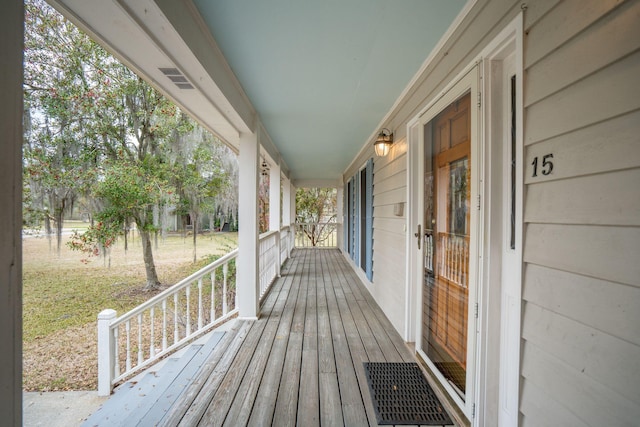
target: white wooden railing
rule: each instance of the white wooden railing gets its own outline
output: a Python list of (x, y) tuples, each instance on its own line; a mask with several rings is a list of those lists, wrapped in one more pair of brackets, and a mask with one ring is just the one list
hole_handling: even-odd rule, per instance
[[(295, 242), (296, 247), (337, 247), (338, 224), (334, 222), (325, 222), (323, 223), (296, 223)], [(310, 236), (313, 236), (314, 241), (313, 242)]]
[[(235, 282), (235, 263), (238, 253), (236, 249), (122, 316), (118, 317), (115, 310), (108, 309), (101, 312), (98, 317), (98, 395), (108, 396), (115, 384), (151, 365), (167, 354), (173, 352), (227, 320), (238, 312)], [(290, 255), (294, 245), (294, 234), (292, 225), (277, 231), (263, 233), (259, 238), (259, 269), (260, 301), (280, 273), (280, 267)]]
[(280, 238), (279, 240), (280, 232), (278, 231), (270, 231), (260, 235), (259, 242), (259, 277), (260, 301), (262, 299), (273, 282), (280, 274)]
[(282, 262), (290, 257), (292, 251), (294, 247), (295, 241), (295, 234), (292, 226), (286, 226), (281, 229), (280, 234), (280, 242), (281, 246), (280, 251), (280, 258)]
[(434, 272), (433, 258), (434, 256), (434, 243), (433, 230), (426, 230), (424, 237), (424, 243), (425, 265), (425, 269), (432, 273)]
[(136, 373), (218, 325), (237, 313), (235, 285), (235, 263), (238, 253), (236, 249), (120, 317), (116, 318), (117, 313), (110, 309), (102, 311), (98, 317), (98, 395), (108, 396), (114, 384)]
[(437, 250), (438, 264), (438, 272), (439, 276), (464, 288), (468, 287), (469, 255), (469, 240), (468, 236), (445, 233), (438, 233), (438, 246)]

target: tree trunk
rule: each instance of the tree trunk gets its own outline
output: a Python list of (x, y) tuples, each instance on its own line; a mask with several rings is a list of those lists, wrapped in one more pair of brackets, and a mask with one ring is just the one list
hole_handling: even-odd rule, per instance
[(140, 236), (142, 241), (143, 255), (145, 266), (147, 282), (146, 283), (145, 290), (155, 290), (159, 288), (160, 282), (158, 279), (154, 262), (152, 250), (151, 233), (145, 230), (141, 227), (139, 227)]
[(49, 214), (47, 210), (45, 213), (44, 223), (45, 227), (45, 233), (48, 241), (49, 247), (49, 253), (51, 253), (52, 247), (52, 236), (51, 219)]
[(197, 259), (196, 245), (197, 241), (198, 225), (198, 215), (194, 213), (190, 214), (191, 218), (193, 233), (193, 263), (196, 263)]
[(56, 246), (57, 256), (59, 257), (61, 253), (62, 237), (64, 210), (64, 203), (62, 208), (55, 210), (56, 235)]

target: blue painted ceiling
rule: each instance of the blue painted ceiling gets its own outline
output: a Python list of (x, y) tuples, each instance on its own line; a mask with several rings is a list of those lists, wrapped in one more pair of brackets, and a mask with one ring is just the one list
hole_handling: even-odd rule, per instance
[(460, 0), (194, 0), (196, 5), (231, 67), (258, 113), (265, 127), (290, 169), (292, 178), (298, 180), (337, 180), (372, 134), (378, 131), (377, 126), (423, 63), (467, 1)]

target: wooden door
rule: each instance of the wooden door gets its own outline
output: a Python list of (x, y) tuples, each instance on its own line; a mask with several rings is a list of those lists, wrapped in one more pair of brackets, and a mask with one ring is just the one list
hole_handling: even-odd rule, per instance
[(425, 222), (431, 225), (425, 237), (425, 250), (428, 255), (425, 264), (425, 296), (423, 316), (428, 316), (427, 354), (448, 379), (463, 393), (465, 389), (467, 338), (470, 214), (470, 95), (466, 95), (449, 106), (430, 123), (432, 145), (427, 151), (432, 154), (428, 160), (426, 181), (432, 183), (425, 197)]

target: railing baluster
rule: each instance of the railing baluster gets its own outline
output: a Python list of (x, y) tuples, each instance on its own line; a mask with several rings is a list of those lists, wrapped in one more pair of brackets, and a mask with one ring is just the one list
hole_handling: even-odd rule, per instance
[(138, 365), (142, 364), (143, 358), (143, 353), (142, 334), (142, 313), (138, 315)]
[(174, 297), (174, 344), (177, 344), (179, 339), (178, 320), (178, 295), (177, 293), (173, 295)]
[(150, 351), (149, 349), (150, 358), (153, 358), (155, 355), (155, 342), (154, 325), (155, 321), (154, 317), (155, 313), (155, 307), (151, 307), (150, 312)]
[(126, 369), (127, 371), (131, 370), (131, 357), (130, 336), (130, 320), (128, 320), (125, 325), (126, 333)]
[(447, 250), (446, 246), (447, 242), (446, 237), (445, 235), (441, 235), (441, 244), (442, 248), (441, 255), (441, 266), (442, 274), (445, 278), (446, 276), (446, 254)]
[(458, 283), (458, 256), (459, 252), (458, 250), (459, 244), (457, 236), (453, 235), (452, 236), (453, 253), (452, 272), (452, 278), (455, 283)]
[(226, 315), (228, 311), (227, 302), (227, 285), (228, 269), (228, 265), (226, 262), (223, 266), (223, 278), (222, 299), (222, 315), (224, 316)]
[(213, 323), (216, 317), (215, 316), (216, 312), (215, 311), (215, 276), (217, 269), (216, 267), (210, 275), (211, 285), (211, 307), (210, 309), (211, 313), (210, 318), (210, 323)]
[[(228, 287), (231, 279), (228, 262), (237, 259), (237, 249), (217, 260), (165, 291), (159, 294), (122, 316), (111, 321), (108, 328), (114, 343), (114, 349), (111, 355), (111, 368), (108, 376), (111, 380), (109, 386), (150, 364), (159, 357), (163, 356), (182, 343), (187, 337), (191, 337), (203, 332), (207, 327), (237, 312), (237, 292), (235, 295), (233, 311), (230, 310), (231, 298)], [(211, 317), (208, 322), (204, 313), (204, 278), (208, 275), (211, 282)], [(219, 267), (223, 269), (222, 286), (222, 315), (218, 319), (216, 305), (216, 274)], [(263, 246), (265, 255), (269, 262), (262, 265), (273, 271), (273, 256), (278, 247), (272, 243), (272, 236), (268, 236)], [(155, 345), (156, 339), (160, 340), (155, 323), (157, 308), (162, 310), (162, 352)], [(132, 336), (132, 321), (138, 322), (137, 339), (137, 362), (134, 367), (133, 357)], [(191, 294), (196, 281), (198, 286), (197, 309), (198, 315), (197, 330), (195, 330), (195, 311), (196, 307), (192, 307)], [(171, 297), (173, 301), (173, 343), (169, 343), (170, 338), (168, 328), (170, 320), (168, 316), (171, 308)], [(144, 312), (148, 312), (150, 323), (143, 336), (143, 322), (147, 320)], [(184, 306), (179, 300), (186, 296)], [(124, 364), (120, 360), (122, 352)], [(276, 261), (280, 254), (275, 254)], [(191, 312), (194, 308), (193, 319)], [(185, 320), (180, 316), (186, 316)]]
[(190, 285), (186, 287), (185, 296), (186, 294), (186, 332), (185, 336), (189, 336), (191, 333), (191, 318), (190, 305), (191, 285)]
[(163, 324), (162, 328), (163, 332), (162, 349), (164, 352), (167, 348), (167, 300), (163, 299), (162, 303), (163, 319)]
[(202, 329), (203, 325), (203, 309), (202, 292), (202, 288), (203, 284), (202, 279), (201, 277), (198, 281), (198, 329)]
[(119, 377), (120, 373), (120, 369), (119, 350), (119, 325), (113, 329), (115, 346), (114, 353), (115, 360), (114, 375)]

